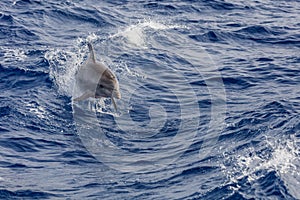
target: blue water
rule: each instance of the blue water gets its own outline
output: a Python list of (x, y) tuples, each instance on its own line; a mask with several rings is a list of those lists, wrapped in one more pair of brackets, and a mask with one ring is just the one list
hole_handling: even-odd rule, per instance
[[(222, 199), (300, 199), (300, 89), (300, 25), (299, 20), (300, 4), (299, 0), (285, 1), (278, 0), (242, 1), (238, 0), (186, 1), (112, 1), (80, 0), (44, 1), (34, 0), (7, 0), (0, 3), (0, 199)], [(110, 99), (90, 100), (74, 102), (72, 97), (78, 97), (75, 75), (77, 69), (88, 57), (87, 41), (94, 45), (98, 60), (110, 67), (118, 78), (123, 99), (117, 100), (118, 110), (114, 110)]]

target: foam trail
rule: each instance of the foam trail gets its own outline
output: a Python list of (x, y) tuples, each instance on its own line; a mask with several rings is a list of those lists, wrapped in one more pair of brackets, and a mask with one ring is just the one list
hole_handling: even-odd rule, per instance
[(148, 31), (159, 31), (177, 28), (186, 28), (186, 27), (175, 25), (170, 25), (162, 23), (157, 21), (151, 20), (145, 20), (132, 25), (127, 26), (126, 28), (119, 31), (115, 34), (109, 37), (111, 38), (122, 37), (126, 39), (132, 46), (133, 47), (142, 48), (146, 49), (148, 45), (147, 46), (147, 41), (149, 37), (149, 35)]

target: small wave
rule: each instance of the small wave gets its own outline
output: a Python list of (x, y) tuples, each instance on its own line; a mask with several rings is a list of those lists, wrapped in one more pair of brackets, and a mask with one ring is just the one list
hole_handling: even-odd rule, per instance
[(0, 25), (1, 26), (0, 35), (0, 39), (9, 39), (10, 41), (10, 43), (14, 43), (14, 44), (18, 42), (22, 44), (25, 41), (35, 41), (40, 39), (40, 38), (34, 31), (27, 28), (23, 26), (15, 26), (11, 27), (10, 25), (6, 26), (4, 25)]
[(79, 8), (74, 7), (73, 9), (58, 9), (52, 10), (50, 14), (49, 12), (48, 24), (50, 21), (53, 25), (59, 21), (58, 25), (61, 26), (65, 23), (77, 25), (83, 23), (90, 23), (90, 24), (95, 26), (102, 27), (110, 24), (104, 20), (101, 16), (99, 16), (97, 11), (88, 9)]
[(246, 5), (242, 4), (232, 3), (220, 0), (213, 0), (211, 1), (204, 1), (204, 5), (213, 9), (221, 11), (225, 11), (237, 9), (241, 10), (242, 9), (248, 9), (250, 8)]
[(10, 149), (16, 152), (38, 152), (39, 146), (34, 140), (28, 137), (26, 138), (8, 138), (4, 141), (6, 142), (2, 141), (0, 142), (0, 146), (3, 148)]
[(152, 10), (157, 13), (165, 15), (168, 15), (173, 12), (177, 12), (178, 10), (178, 9), (175, 5), (171, 3), (161, 2), (149, 2), (151, 3), (147, 3), (142, 6), (147, 9)]
[(200, 35), (191, 35), (189, 36), (190, 38), (200, 42), (220, 42), (224, 41), (224, 35), (217, 33), (219, 32), (213, 31), (209, 31), (205, 33)]
[[(4, 80), (2, 86), (0, 87), (5, 87), (7, 91), (7, 89), (15, 89), (22, 88), (23, 90), (27, 88), (31, 88), (33, 84), (37, 84), (42, 81), (50, 83), (49, 82), (48, 75), (46, 72), (38, 71), (25, 70), (21, 68), (22, 69), (16, 68), (5, 68), (1, 66), (0, 65), (0, 69), (4, 72), (7, 72), (5, 73), (1, 73), (0, 76), (1, 79)], [(18, 77), (17, 79), (15, 78)]]
[(18, 190), (14, 191), (6, 190), (2, 189), (1, 191), (0, 189), (0, 198), (3, 199), (19, 198), (24, 199), (24, 198), (31, 199), (47, 199), (53, 197), (51, 198), (62, 196), (60, 195), (52, 194), (50, 193), (37, 191), (29, 190)]
[(7, 25), (13, 25), (14, 23), (14, 19), (12, 15), (8, 15), (1, 13), (0, 14), (0, 18), (1, 26), (0, 24), (1, 28), (4, 24)]
[(256, 25), (254, 26), (248, 26), (232, 32), (228, 33), (228, 34), (231, 38), (235, 40), (237, 39), (254, 41), (258, 43), (272, 44), (277, 45), (292, 45), (298, 47), (299, 47), (300, 42), (297, 35), (287, 35), (286, 32), (282, 31), (282, 30), (275, 27), (269, 28), (271, 27), (261, 26)]
[(262, 57), (257, 59), (256, 60), (256, 61), (261, 62), (271, 62), (275, 60), (271, 58)]
[(11, 111), (11, 108), (8, 106), (4, 106), (0, 107), (0, 118), (4, 117), (9, 115)]
[(236, 32), (240, 32), (245, 33), (252, 35), (256, 35), (259, 34), (264, 35), (268, 35), (272, 33), (273, 32), (269, 29), (263, 26), (259, 26), (258, 25), (254, 26), (249, 26), (241, 29)]
[(13, 5), (20, 6), (32, 6), (34, 4), (39, 4), (40, 6), (41, 2), (40, 1), (34, 0), (14, 0), (13, 3)]
[(252, 80), (254, 78), (246, 77), (248, 78), (242, 77), (223, 77), (223, 81), (225, 85), (226, 88), (231, 90), (232, 89), (247, 89), (256, 85), (256, 84), (253, 83), (256, 81)]
[(17, 48), (9, 48), (5, 47), (1, 48), (0, 46), (0, 55), (3, 59), (0, 62), (0, 66), (3, 70), (12, 71), (10, 70), (22, 71), (30, 73), (30, 72), (39, 74), (48, 73), (48, 64), (44, 58), (43, 56), (44, 50), (31, 49)]

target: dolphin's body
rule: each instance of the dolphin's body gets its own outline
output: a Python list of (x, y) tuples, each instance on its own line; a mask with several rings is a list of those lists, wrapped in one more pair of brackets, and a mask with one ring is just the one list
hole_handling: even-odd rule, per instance
[(93, 46), (88, 42), (88, 46), (90, 54), (88, 59), (83, 65), (79, 67), (78, 71), (76, 73), (76, 82), (80, 90), (84, 92), (80, 96), (74, 99), (76, 101), (81, 101), (91, 97), (96, 98), (107, 97), (111, 98), (114, 106), (117, 111), (117, 107), (114, 98), (121, 99), (121, 97), (118, 80), (111, 70), (107, 67), (101, 63), (97, 63), (93, 48)]

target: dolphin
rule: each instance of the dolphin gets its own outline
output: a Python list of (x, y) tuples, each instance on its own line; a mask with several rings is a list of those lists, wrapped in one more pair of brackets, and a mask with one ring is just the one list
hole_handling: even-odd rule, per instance
[(92, 44), (88, 43), (89, 52), (89, 56), (87, 60), (80, 66), (75, 75), (76, 84), (79, 88), (82, 93), (79, 97), (75, 98), (74, 97), (74, 101), (80, 101), (85, 100), (91, 97), (94, 98), (100, 98), (102, 97), (107, 98), (111, 98), (114, 107), (117, 112), (117, 106), (114, 97), (121, 100), (121, 95), (118, 81), (115, 75), (108, 67), (101, 63), (97, 62)]

